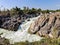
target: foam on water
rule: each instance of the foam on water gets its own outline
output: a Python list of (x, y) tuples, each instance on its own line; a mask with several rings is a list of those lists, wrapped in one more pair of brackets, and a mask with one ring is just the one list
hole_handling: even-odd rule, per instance
[(36, 19), (40, 16), (33, 18), (30, 19), (30, 21), (27, 21), (21, 24), (19, 27), (18, 31), (14, 32), (15, 31), (9, 31), (4, 29), (0, 29), (0, 34), (3, 33), (1, 36), (2, 38), (5, 37), (7, 39), (9, 39), (10, 43), (13, 44), (16, 42), (22, 42), (29, 41), (30, 42), (39, 41), (43, 38), (36, 35), (27, 33), (29, 32), (28, 31), (28, 30), (32, 22), (33, 23)]

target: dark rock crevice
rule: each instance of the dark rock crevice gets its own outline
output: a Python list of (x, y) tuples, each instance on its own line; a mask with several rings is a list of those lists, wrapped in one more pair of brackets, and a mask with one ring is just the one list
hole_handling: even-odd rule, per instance
[(57, 19), (57, 17), (55, 17), (53, 22), (52, 23), (53, 27), (54, 26)]
[(41, 28), (45, 26), (46, 24), (47, 22), (48, 24), (49, 18), (48, 18), (43, 22), (43, 26), (42, 24)]

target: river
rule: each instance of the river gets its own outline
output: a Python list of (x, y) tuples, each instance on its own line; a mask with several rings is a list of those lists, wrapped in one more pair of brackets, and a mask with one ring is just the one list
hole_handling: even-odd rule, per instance
[(0, 34), (2, 35), (0, 35), (3, 39), (3, 37), (9, 40), (10, 42), (10, 44), (14, 44), (16, 42), (23, 42), (27, 41), (30, 42), (39, 41), (43, 38), (39, 36), (34, 34), (30, 34), (29, 35), (28, 30), (32, 22), (33, 23), (39, 16), (38, 17), (30, 18), (30, 21), (24, 20), (26, 21), (21, 23), (23, 24), (21, 24), (16, 32), (14, 31), (10, 31), (3, 29), (0, 28)]

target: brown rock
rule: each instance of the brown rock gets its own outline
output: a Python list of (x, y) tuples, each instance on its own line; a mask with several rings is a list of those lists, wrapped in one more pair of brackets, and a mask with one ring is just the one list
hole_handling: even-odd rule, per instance
[(47, 35), (54, 33), (52, 30), (54, 30), (55, 27), (56, 31), (57, 29), (56, 34), (57, 37), (60, 36), (60, 12), (55, 12), (57, 13), (49, 14), (41, 15), (36, 21), (32, 23), (29, 29), (29, 32), (33, 34), (34, 34), (38, 33), (40, 36), (42, 35), (46, 35), (49, 34)]

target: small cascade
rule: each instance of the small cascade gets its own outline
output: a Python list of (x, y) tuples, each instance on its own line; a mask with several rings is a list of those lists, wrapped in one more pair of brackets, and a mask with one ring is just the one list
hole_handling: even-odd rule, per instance
[[(23, 42), (27, 41), (30, 42), (39, 41), (43, 38), (36, 35), (27, 33), (29, 32), (28, 31), (28, 30), (32, 22), (33, 23), (36, 19), (40, 16), (34, 18), (30, 18), (30, 21), (26, 21), (21, 24), (18, 29), (19, 30), (15, 32), (13, 31), (8, 31), (4, 29), (0, 29), (0, 33), (2, 38), (5, 37), (3, 38), (9, 39), (10, 43), (13, 44), (16, 42)], [(1, 35), (1, 33), (2, 33), (2, 34)]]

